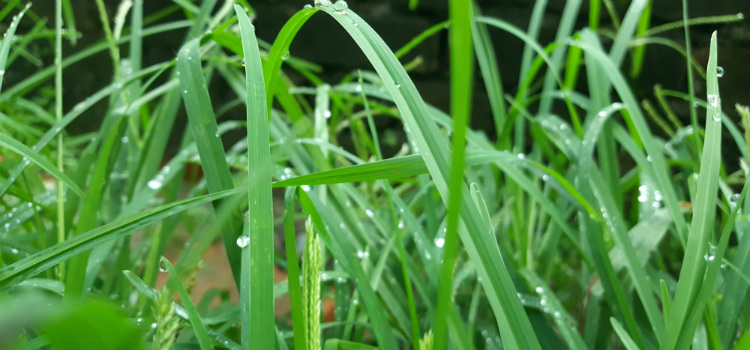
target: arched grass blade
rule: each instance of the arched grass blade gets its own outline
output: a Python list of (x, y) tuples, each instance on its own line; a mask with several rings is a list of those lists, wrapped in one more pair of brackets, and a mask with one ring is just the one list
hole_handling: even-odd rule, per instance
[[(384, 42), (366, 22), (351, 10), (340, 13), (328, 7), (320, 8), (333, 17), (350, 35), (366, 55), (380, 76), (402, 114), (402, 118), (419, 148), (431, 175), (444, 201), (448, 198), (447, 180), (449, 171), (450, 157), (449, 150), (445, 139), (438, 130), (424, 102), (420, 97), (414, 85), (396, 58)], [(481, 220), (467, 190), (463, 191), (461, 211), (462, 222), (459, 233), (470, 257), (483, 281), (490, 303), (497, 318), (501, 335), (508, 348), (519, 348), (531, 350), (540, 348), (529, 321), (517, 296), (508, 272), (494, 238), (486, 234), (490, 229)]]

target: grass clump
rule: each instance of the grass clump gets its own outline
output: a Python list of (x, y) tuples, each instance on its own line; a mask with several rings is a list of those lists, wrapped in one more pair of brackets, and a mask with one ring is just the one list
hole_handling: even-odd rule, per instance
[[(712, 34), (706, 67), (685, 47), (658, 35), (682, 29), (688, 39), (691, 26), (743, 21), (743, 15), (689, 18), (677, 23), (652, 25), (650, 2), (633, 0), (622, 18), (612, 2), (590, 2), (588, 28), (575, 27), (582, 2), (567, 1), (553, 43), (543, 46), (538, 40), (547, 1), (538, 1), (525, 31), (499, 18), (484, 16), (476, 3), (449, 1), (450, 16), (393, 53), (374, 29), (345, 2), (318, 1), (292, 15), (271, 44), (256, 37), (251, 2), (177, 1), (162, 12), (145, 16), (142, 1), (125, 2), (111, 19), (103, 1), (96, 2), (104, 29), (101, 42), (63, 52), (63, 40), (76, 44), (75, 12), (67, 1), (55, 0), (55, 17), (46, 21), (16, 1), (7, 2), (0, 16), (14, 14), (0, 47), (0, 230), (0, 349), (116, 347), (122, 349), (550, 349), (743, 349), (750, 343), (747, 300), (750, 247), (747, 195), (750, 111), (739, 104), (731, 113), (721, 109), (719, 35)], [(349, 35), (371, 64), (336, 81), (322, 81), (318, 65), (290, 55), (289, 46), (311, 16), (327, 16)], [(445, 113), (423, 100), (407, 72), (422, 61), (401, 62), (414, 46), (446, 29), (450, 46), (450, 113)], [(654, 86), (654, 96), (637, 96), (628, 79), (644, 73), (647, 44), (670, 46), (687, 59), (687, 93)], [(113, 65), (106, 86), (80, 101), (66, 101), (64, 71), (99, 53), (100, 64)], [(179, 30), (185, 35), (176, 57), (145, 65), (142, 40), (150, 35)], [(476, 131), (470, 127), (473, 91), (487, 89), (494, 128)], [(497, 52), (522, 57), (518, 87), (503, 85)], [(207, 289), (201, 275), (220, 275), (207, 257), (218, 247), (228, 285)], [(26, 77), (2, 84), (20, 60), (54, 63)], [(514, 53), (494, 46), (491, 37), (500, 29), (522, 40), (525, 50)], [(104, 106), (94, 131), (75, 135), (69, 125)], [(404, 130), (378, 130), (379, 119), (402, 124)], [(229, 98), (219, 98), (208, 89), (218, 83), (229, 89)], [(304, 219), (305, 240), (298, 257), (297, 232)], [(89, 320), (101, 318), (118, 326), (109, 329)], [(27, 50), (48, 44), (43, 37), (56, 38), (48, 50)], [(306, 83), (295, 85), (288, 75), (304, 76)], [(235, 112), (246, 116), (237, 120), (225, 117)], [(740, 154), (739, 164), (725, 155)], [(599, 23), (607, 15), (612, 28)], [(705, 97), (696, 93), (705, 82)]]

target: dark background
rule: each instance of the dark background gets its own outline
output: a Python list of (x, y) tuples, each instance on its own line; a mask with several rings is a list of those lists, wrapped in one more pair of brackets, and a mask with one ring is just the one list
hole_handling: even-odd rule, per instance
[[(737, 119), (734, 103), (750, 104), (750, 22), (746, 19), (737, 23), (693, 26), (691, 32), (693, 55), (704, 68), (707, 60), (709, 39), (712, 32), (718, 29), (719, 49), (719, 64), (726, 71), (720, 82), (724, 112)], [(333, 84), (356, 68), (372, 69), (351, 38), (329, 17), (319, 13), (312, 17), (299, 33), (290, 49), (291, 54), (322, 66), (325, 71), (319, 75), (325, 81)], [(349, 6), (367, 21), (394, 51), (424, 30), (448, 17), (447, 0), (421, 0), (415, 12), (408, 9), (408, 0), (350, 0)], [(425, 63), (409, 73), (425, 101), (447, 112), (449, 96), (447, 30), (428, 39), (402, 60), (406, 64), (419, 54)], [(653, 86), (658, 83), (665, 88), (687, 92), (686, 60), (672, 49), (650, 44), (646, 50), (643, 73), (630, 83), (640, 99), (648, 98), (653, 102)], [(72, 108), (75, 104), (110, 82), (112, 71), (108, 51), (65, 69), (65, 110)], [(249, 0), (257, 13), (254, 24), (259, 38), (271, 43), (287, 19), (312, 0)], [(506, 93), (515, 94), (523, 48), (522, 41), (498, 29), (490, 28)], [(84, 34), (76, 47), (65, 46), (66, 57), (104, 38), (95, 2), (90, 0), (71, 0), (74, 6), (78, 30)], [(479, 0), (478, 4), (485, 15), (502, 19), (526, 30), (535, 2), (531, 0)], [(144, 66), (174, 58), (185, 35), (182, 30), (144, 38)], [(690, 17), (734, 14), (750, 10), (748, 0), (688, 0)], [(492, 117), (483, 84), (477, 67), (476, 72), (472, 127), (493, 131)], [(682, 20), (682, 6), (679, 0), (655, 0), (652, 12), (651, 26)], [(544, 46), (553, 40), (565, 2), (561, 0), (549, 0), (539, 38)], [(97, 129), (97, 120), (106, 107), (102, 104), (72, 125), (67, 131), (74, 133)], [(231, 93), (221, 81), (213, 81), (210, 90), (217, 109)], [(39, 68), (19, 62), (20, 69), (8, 71), (6, 87)], [(144, 17), (175, 3), (168, 0), (144, 0)], [(41, 17), (52, 18), (54, 7), (51, 0), (36, 1), (32, 9)], [(588, 22), (588, 1), (583, 0), (575, 29), (584, 28)], [(689, 119), (686, 102), (672, 100), (672, 107), (686, 123)], [(684, 35), (680, 29), (658, 34), (684, 45)], [(625, 14), (630, 1), (614, 0), (620, 18)], [(696, 75), (696, 96), (705, 96), (705, 83)], [(106, 0), (107, 8), (112, 17), (120, 1)], [(602, 5), (601, 28), (612, 28)], [(623, 65), (623, 72), (629, 72), (630, 58), (629, 54)], [(289, 72), (296, 82), (306, 84), (300, 77)], [(123, 57), (127, 57), (127, 44), (120, 47)], [(587, 85), (581, 79), (577, 88), (584, 91)], [(564, 109), (556, 107), (562, 116), (567, 114)], [(182, 19), (178, 13), (168, 20)], [(610, 45), (609, 39), (602, 38), (604, 45)], [(26, 26), (34, 24), (24, 19)], [(23, 25), (17, 33), (24, 33)]]

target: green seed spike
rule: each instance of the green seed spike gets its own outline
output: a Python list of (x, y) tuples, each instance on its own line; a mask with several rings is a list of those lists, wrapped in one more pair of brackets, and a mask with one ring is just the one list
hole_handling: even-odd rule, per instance
[(321, 349), (321, 332), (320, 325), (321, 309), (320, 286), (320, 280), (322, 268), (322, 256), (320, 240), (313, 228), (312, 220), (309, 217), (306, 223), (306, 236), (305, 249), (302, 260), (303, 288), (303, 316), (306, 332), (306, 348), (309, 350), (316, 350)]

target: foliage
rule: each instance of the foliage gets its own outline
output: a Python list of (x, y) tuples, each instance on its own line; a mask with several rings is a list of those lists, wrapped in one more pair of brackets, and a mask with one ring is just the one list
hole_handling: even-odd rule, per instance
[[(741, 21), (741, 15), (694, 18), (650, 28), (651, 5), (647, 0), (633, 0), (623, 18), (604, 0), (613, 29), (600, 27), (600, 2), (590, 1), (589, 28), (575, 28), (582, 1), (567, 0), (554, 42), (543, 47), (537, 39), (547, 1), (537, 1), (527, 30), (483, 14), (475, 3), (449, 0), (449, 21), (436, 24), (395, 53), (345, 1), (317, 0), (291, 17), (271, 45), (255, 37), (252, 7), (244, 1), (178, 1), (163, 11), (144, 18), (142, 0), (126, 1), (110, 19), (103, 1), (96, 1), (104, 31), (102, 41), (63, 56), (62, 40), (77, 43), (75, 17), (68, 1), (56, 0), (54, 19), (39, 19), (33, 6), (7, 1), (0, 20), (13, 13), (0, 52), (0, 235), (0, 348), (129, 348), (330, 349), (552, 349), (740, 349), (750, 343), (747, 294), (750, 283), (750, 223), (745, 202), (750, 114), (745, 106), (722, 112), (717, 34), (713, 34), (706, 69), (684, 46), (656, 35), (682, 28), (689, 42), (689, 26)], [(319, 77), (320, 67), (290, 54), (289, 46), (311, 16), (330, 16), (350, 36), (372, 64), (326, 85)], [(449, 116), (422, 99), (406, 70), (421, 61), (399, 61), (415, 47), (443, 30), (449, 30), (451, 107)], [(626, 77), (641, 75), (648, 44), (666, 45), (687, 57), (688, 93), (654, 88), (655, 105), (634, 95)], [(216, 239), (221, 239), (240, 301), (234, 302), (216, 290), (199, 297), (191, 293), (203, 256)], [(109, 85), (63, 111), (63, 71), (93, 56), (112, 69)], [(174, 60), (144, 65), (143, 38), (177, 29), (187, 34)], [(492, 132), (470, 129), (472, 90), (486, 88), (494, 124)], [(385, 156), (376, 120), (395, 120), (404, 125), (396, 156)], [(497, 52), (522, 56), (519, 85), (510, 91), (501, 81)], [(65, 129), (97, 106), (107, 105), (97, 130), (77, 136)], [(20, 59), (35, 64), (54, 63), (10, 84), (2, 82)], [(491, 36), (501, 29), (525, 43), (523, 53), (493, 47)], [(208, 86), (218, 81), (234, 93), (226, 105), (213, 103)], [(308, 216), (304, 255), (297, 257), (296, 227)], [(166, 259), (168, 242), (187, 240), (174, 264)], [(274, 302), (290, 297), (290, 314), (274, 315)], [(176, 154), (166, 151), (172, 135), (182, 135)], [(729, 147), (742, 155), (739, 165), (723, 157)], [(274, 268), (285, 269), (289, 280), (274, 284)], [(284, 251), (276, 251), (274, 230), (283, 231)], [(233, 145), (226, 132), (244, 131), (248, 135)], [(335, 304), (333, 314), (322, 318), (320, 308), (327, 302)], [(243, 120), (226, 120), (232, 110), (247, 111)], [(287, 74), (305, 76), (307, 84), (294, 85)], [(706, 86), (706, 98), (693, 93), (698, 80)], [(20, 23), (34, 22), (27, 33), (19, 33)], [(54, 36), (53, 49), (27, 50), (49, 44)], [(183, 105), (188, 123), (180, 122)], [(284, 197), (272, 188), (287, 188)], [(354, 146), (341, 147), (350, 136)]]

